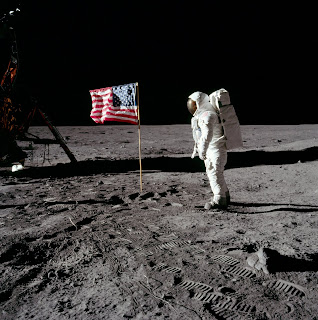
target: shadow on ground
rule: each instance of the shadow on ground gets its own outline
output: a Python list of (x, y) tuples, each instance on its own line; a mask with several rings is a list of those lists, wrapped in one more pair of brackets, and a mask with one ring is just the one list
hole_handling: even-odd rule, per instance
[[(232, 206), (236, 207), (234, 211), (232, 210), (230, 206), (230, 210), (236, 213), (245, 214), (251, 214), (268, 213), (278, 211), (285, 211), (303, 213), (313, 212), (314, 213), (318, 213), (318, 206), (310, 205), (305, 205), (286, 203), (259, 203), (231, 202), (231, 206)], [(257, 211), (251, 212), (250, 211), (238, 212), (237, 208), (239, 207), (246, 208), (259, 208), (270, 207), (270, 209), (268, 210)]]
[(281, 255), (278, 251), (271, 249), (266, 248), (266, 253), (268, 257), (268, 269), (271, 273), (282, 272), (297, 272), (314, 271), (318, 271), (318, 253), (312, 254), (307, 254), (307, 259), (298, 259), (294, 257), (287, 256)]
[[(37, 167), (29, 168), (13, 174), (10, 172), (1, 172), (1, 176), (8, 175), (12, 175), (26, 177), (57, 177), (80, 176), (103, 173), (122, 173), (139, 170), (139, 163), (138, 159), (130, 159), (106, 160), (92, 160), (80, 161), (75, 163), (59, 164), (55, 166), (45, 167)], [(270, 152), (254, 150), (243, 152), (229, 152), (228, 157), (228, 162), (225, 169), (244, 167), (249, 167), (261, 165), (279, 165), (318, 160), (318, 147), (313, 147), (299, 151), (284, 151)], [(185, 172), (205, 172), (204, 163), (197, 156), (194, 160), (189, 157), (169, 157), (163, 156), (154, 158), (146, 158), (142, 159), (142, 167), (144, 171)]]

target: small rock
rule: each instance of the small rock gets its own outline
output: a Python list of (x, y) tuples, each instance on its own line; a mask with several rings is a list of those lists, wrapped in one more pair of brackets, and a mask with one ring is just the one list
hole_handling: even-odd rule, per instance
[(157, 193), (154, 193), (153, 199), (156, 199), (157, 200), (161, 198), (160, 194), (156, 192)]
[(48, 198), (44, 199), (44, 202), (52, 202), (57, 200), (57, 198)]
[(268, 259), (268, 257), (264, 251), (265, 250), (261, 247), (257, 252), (258, 253), (256, 253), (259, 259), (259, 260), (262, 264), (266, 264)]
[(172, 206), (177, 207), (183, 207), (183, 205), (179, 203), (171, 203)]
[(152, 207), (148, 208), (155, 211), (162, 211), (160, 209)]
[(65, 205), (61, 204), (55, 204), (57, 205), (52, 205), (47, 207), (48, 210), (54, 213), (58, 213), (69, 210), (69, 207)]
[(256, 253), (254, 253), (248, 257), (246, 261), (249, 266), (257, 270), (262, 270), (265, 274), (269, 274), (267, 263), (268, 257), (264, 251), (265, 250), (261, 247)]

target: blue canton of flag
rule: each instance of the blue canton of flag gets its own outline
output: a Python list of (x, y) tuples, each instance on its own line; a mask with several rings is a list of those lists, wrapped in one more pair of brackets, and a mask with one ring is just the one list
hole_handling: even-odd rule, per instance
[(133, 83), (131, 84), (116, 86), (112, 86), (113, 92), (113, 106), (116, 107), (125, 106), (127, 107), (136, 105), (135, 93), (136, 91), (136, 85), (137, 84)]

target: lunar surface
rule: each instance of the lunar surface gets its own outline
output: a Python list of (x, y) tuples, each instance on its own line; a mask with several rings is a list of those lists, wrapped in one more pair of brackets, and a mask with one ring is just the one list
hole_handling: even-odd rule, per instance
[[(0, 167), (0, 319), (113, 319), (302, 319), (318, 319), (318, 125), (266, 126), (241, 126), (244, 148), (229, 151), (225, 176), (231, 195), (231, 203), (227, 210), (204, 210), (204, 205), (212, 196), (203, 163), (199, 158), (191, 159), (193, 144), (190, 125), (141, 126), (142, 190), (138, 154), (138, 127), (133, 125), (103, 125), (82, 127), (57, 127), (78, 162), (72, 164), (60, 145), (45, 145), (27, 141), (19, 141), (19, 145), (29, 154), (23, 171), (14, 172), (8, 167)], [(53, 139), (48, 127), (30, 127), (29, 132), (42, 139)]]

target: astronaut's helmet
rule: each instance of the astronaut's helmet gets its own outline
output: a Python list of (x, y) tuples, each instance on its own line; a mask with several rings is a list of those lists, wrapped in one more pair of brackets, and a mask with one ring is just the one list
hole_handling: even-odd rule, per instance
[(208, 103), (209, 103), (209, 99), (208, 95), (202, 92), (197, 91), (190, 95), (188, 98), (187, 106), (190, 113), (193, 115), (197, 109), (200, 109), (200, 107)]
[(197, 109), (197, 106), (195, 101), (190, 98), (188, 98), (187, 105), (188, 111), (193, 115)]

